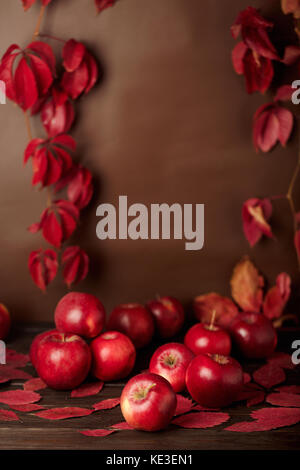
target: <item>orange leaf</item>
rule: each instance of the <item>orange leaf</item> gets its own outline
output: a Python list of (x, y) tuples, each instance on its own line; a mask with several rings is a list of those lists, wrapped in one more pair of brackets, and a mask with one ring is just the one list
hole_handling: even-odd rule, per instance
[(235, 266), (231, 280), (231, 290), (233, 298), (244, 311), (259, 312), (262, 304), (264, 280), (262, 276), (260, 276), (258, 271), (248, 257), (245, 257)]

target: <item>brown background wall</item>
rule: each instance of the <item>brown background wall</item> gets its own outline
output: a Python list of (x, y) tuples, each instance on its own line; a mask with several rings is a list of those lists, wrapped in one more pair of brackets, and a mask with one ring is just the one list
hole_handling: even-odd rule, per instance
[[(267, 99), (260, 95), (250, 97), (245, 93), (243, 80), (233, 73), (230, 58), (233, 41), (228, 30), (238, 12), (249, 4), (259, 7), (267, 2), (250, 0), (121, 0), (114, 6), (95, 18), (93, 0), (54, 0), (48, 12), (42, 31), (64, 38), (74, 37), (87, 43), (101, 60), (105, 71), (104, 82), (79, 103), (79, 119), (73, 134), (79, 143), (78, 159), (92, 170), (98, 182), (93, 204), (85, 213), (80, 227), (72, 241), (80, 243), (92, 256), (92, 273), (78, 288), (99, 295), (109, 311), (115, 303), (129, 301), (146, 301), (157, 293), (174, 295), (187, 302), (195, 295), (213, 290), (227, 295), (232, 268), (242, 255), (249, 253), (272, 283), (279, 271), (286, 270), (299, 280), (292, 244), (291, 219), (287, 204), (283, 202), (276, 203), (273, 223), (278, 241), (265, 241), (251, 251), (243, 236), (240, 216), (241, 204), (249, 197), (285, 193), (296, 161), (296, 138), (285, 151), (279, 147), (269, 155), (256, 154), (251, 144), (251, 123), (254, 110)], [(55, 281), (46, 295), (41, 294), (32, 281), (26, 268), (29, 251), (45, 245), (39, 234), (34, 236), (26, 232), (26, 227), (38, 219), (47, 195), (30, 189), (31, 167), (23, 168), (22, 155), (27, 139), (22, 112), (9, 103), (0, 107), (0, 260), (0, 299), (9, 306), (15, 317), (23, 321), (51, 319), (55, 304), (66, 291), (60, 280)], [(121, 194), (127, 194), (130, 203), (139, 202), (149, 204), (157, 202), (205, 203), (205, 248), (198, 252), (186, 252), (182, 241), (99, 241), (96, 237), (96, 207), (102, 202), (115, 202)], [(4, 53), (9, 44), (16, 42), (25, 46), (30, 40), (38, 12), (37, 5), (24, 15), (20, 0), (6, 0), (0, 2), (0, 54)], [(272, 17), (279, 12), (279, 0), (269, 1), (263, 11)], [(288, 19), (283, 19), (283, 34)], [(35, 131), (40, 130), (35, 122)]]

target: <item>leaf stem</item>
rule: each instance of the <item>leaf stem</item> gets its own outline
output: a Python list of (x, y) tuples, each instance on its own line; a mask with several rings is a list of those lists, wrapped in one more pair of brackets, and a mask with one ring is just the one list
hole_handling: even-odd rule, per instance
[(41, 38), (45, 38), (50, 39), (64, 43), (66, 43), (66, 41), (65, 40), (49, 34), (42, 33), (38, 33), (38, 36)]
[(45, 5), (42, 5), (40, 11), (40, 12), (35, 29), (32, 39), (33, 42), (39, 34), (39, 33), (43, 19), (45, 13), (46, 7)]

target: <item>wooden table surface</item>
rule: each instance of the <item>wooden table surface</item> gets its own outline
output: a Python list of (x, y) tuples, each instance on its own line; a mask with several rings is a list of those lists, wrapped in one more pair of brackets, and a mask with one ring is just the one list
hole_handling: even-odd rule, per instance
[[(240, 433), (227, 432), (222, 429), (235, 422), (247, 420), (251, 411), (261, 407), (261, 405), (249, 408), (242, 404), (238, 404), (224, 410), (232, 416), (229, 422), (214, 428), (202, 430), (191, 430), (183, 429), (173, 425), (163, 432), (151, 433), (132, 431), (118, 431), (104, 438), (94, 438), (81, 435), (77, 430), (103, 428), (123, 421), (120, 407), (110, 410), (96, 412), (89, 416), (59, 421), (50, 421), (39, 418), (32, 413), (18, 413), (22, 421), (17, 422), (0, 422), (0, 449), (61, 449), (68, 450), (72, 449), (139, 450), (192, 450), (196, 449), (219, 450), (255, 449), (274, 450), (300, 449), (300, 424), (268, 432)], [(59, 392), (48, 389), (41, 390), (42, 399), (41, 404), (47, 407), (79, 406), (88, 407), (102, 399), (119, 397), (124, 383), (106, 384), (99, 395), (85, 398), (70, 398), (70, 392)], [(7, 346), (15, 349), (19, 352), (28, 353), (30, 344), (33, 337), (43, 329), (39, 326), (32, 326), (15, 331)], [(291, 330), (282, 331), (280, 338), (280, 350), (291, 352), (290, 346), (293, 340), (300, 339), (300, 330)], [(151, 350), (147, 350), (138, 360), (135, 373), (146, 367)], [(288, 379), (286, 383), (293, 384), (300, 384), (300, 372), (296, 370), (287, 371)], [(1, 391), (14, 388), (21, 388), (23, 381), (16, 380), (8, 384), (1, 385)], [(244, 364), (245, 370), (251, 372), (258, 364)], [(23, 370), (33, 373), (33, 369), (29, 366)], [(2, 409), (10, 409), (5, 405), (1, 405)]]

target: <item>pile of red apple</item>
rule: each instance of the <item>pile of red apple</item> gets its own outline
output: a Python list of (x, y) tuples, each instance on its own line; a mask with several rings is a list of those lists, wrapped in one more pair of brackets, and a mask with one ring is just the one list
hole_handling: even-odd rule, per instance
[[(264, 358), (272, 354), (277, 344), (277, 334), (271, 322), (260, 313), (242, 313), (235, 317), (226, 329), (214, 323), (214, 312), (209, 323), (197, 323), (188, 330), (184, 339), (184, 344), (172, 342), (160, 346), (154, 353), (151, 359), (148, 372), (140, 374), (130, 379), (124, 388), (121, 397), (121, 408), (124, 418), (131, 427), (141, 430), (154, 431), (165, 428), (173, 418), (176, 407), (176, 393), (187, 390), (195, 401), (205, 408), (219, 408), (234, 402), (243, 386), (243, 370), (238, 361), (230, 356), (233, 345), (240, 354), (247, 358)], [(120, 305), (113, 310), (108, 320), (107, 330), (103, 332), (106, 321), (105, 311), (101, 302), (93, 295), (83, 293), (73, 292), (63, 297), (58, 304), (55, 311), (55, 319), (56, 329), (42, 333), (35, 338), (30, 348), (30, 358), (38, 374), (49, 387), (58, 390), (74, 389), (84, 381), (90, 372), (98, 379), (105, 382), (123, 379), (132, 372), (136, 357), (136, 350), (149, 344), (155, 334), (165, 339), (175, 336), (182, 328), (185, 318), (184, 309), (179, 301), (171, 297), (164, 297), (148, 302), (146, 306), (135, 304)]]

